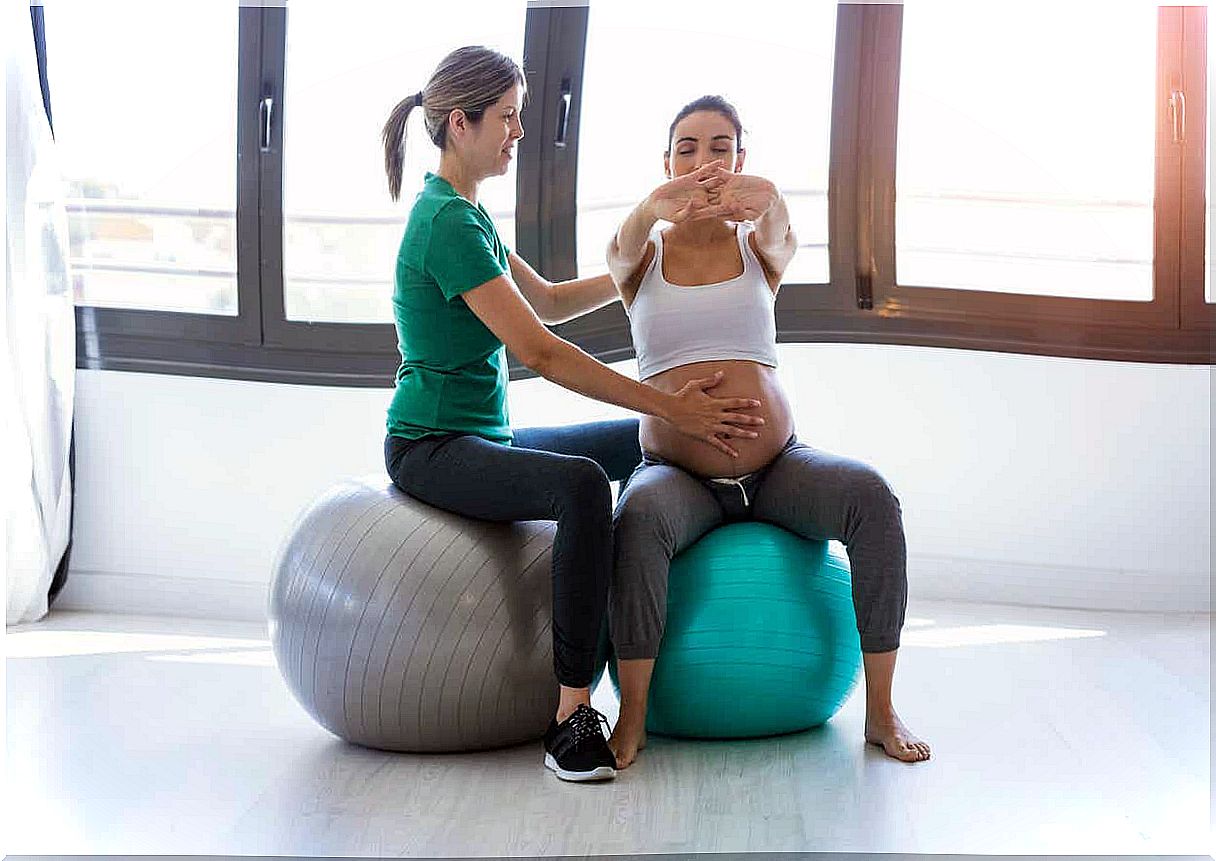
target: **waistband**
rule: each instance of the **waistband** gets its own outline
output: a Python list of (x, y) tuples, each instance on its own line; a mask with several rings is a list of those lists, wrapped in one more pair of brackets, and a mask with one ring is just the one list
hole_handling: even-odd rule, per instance
[[(731, 477), (709, 477), (693, 476), (706, 483), (729, 484), (738, 484), (745, 481), (752, 482), (762, 477), (763, 475), (780, 456), (796, 445), (798, 441), (796, 435), (792, 433), (780, 451), (766, 464), (759, 469), (739, 476)], [(642, 463), (652, 465), (663, 465), (681, 468), (677, 465), (648, 451), (642, 450)]]
[(742, 502), (745, 508), (750, 507), (750, 501), (748, 493), (749, 486), (754, 488), (762, 471), (756, 471), (732, 478), (714, 478), (702, 479), (703, 482), (729, 486), (734, 486), (738, 488), (742, 496)]

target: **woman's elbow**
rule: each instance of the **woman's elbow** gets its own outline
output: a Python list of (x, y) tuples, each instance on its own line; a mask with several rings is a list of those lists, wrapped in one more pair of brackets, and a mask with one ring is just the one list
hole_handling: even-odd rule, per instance
[(792, 228), (787, 228), (783, 234), (762, 240), (758, 237), (758, 245), (761, 252), (770, 258), (777, 259), (791, 254), (797, 249), (797, 237)]
[(523, 343), (516, 346), (512, 351), (522, 364), (542, 376), (546, 376), (546, 372), (552, 365), (555, 351), (554, 347), (555, 337), (545, 337), (529, 338)]
[(615, 284), (622, 284), (622, 278), (635, 268), (640, 261), (645, 251), (645, 245), (637, 255), (637, 259), (633, 260), (623, 252), (617, 240), (617, 236), (613, 235), (607, 247), (605, 258), (609, 272)]

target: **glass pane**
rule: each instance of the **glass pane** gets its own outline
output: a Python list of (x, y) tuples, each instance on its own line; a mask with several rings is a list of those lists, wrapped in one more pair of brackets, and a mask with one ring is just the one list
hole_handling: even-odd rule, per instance
[[(409, 117), (401, 199), (395, 205), (389, 197), (380, 132), (397, 102), (421, 90), (441, 59), (454, 48), (480, 43), (520, 60), (522, 53), (527, 0), (480, 0), (476, 3), (419, 4), (409, 3), (375, 5), (374, 11), (318, 0), (293, 2), (288, 11), (286, 69), (284, 167), (284, 265), (286, 317), (293, 320), (391, 324), (394, 263), (408, 213), (426, 172), (438, 167), (439, 151), (425, 134), (420, 110)], [(515, 164), (507, 174), (484, 181), (479, 198), (494, 219), (505, 244), (514, 249)]]
[(236, 245), (236, 97), (238, 10), (236, 4), (172, 4), (124, 1), (101, 3), (50, 3), (45, 8), (48, 72), (57, 147), (67, 185), (71, 261), (76, 304), (230, 315), (237, 314)]
[(790, 283), (825, 283), (829, 280), (827, 194), (836, 3), (794, 4), (779, 0), (752, 0), (743, 10), (737, 2), (701, 2), (692, 7), (649, 0), (613, 0), (594, 3), (590, 9), (580, 129), (577, 199), (577, 252), (580, 277), (606, 272), (605, 246), (634, 205), (664, 180), (663, 161), (668, 129), (679, 109), (699, 96), (718, 93), (734, 104), (744, 123), (745, 172), (769, 178), (782, 190), (801, 246), (784, 277)]
[(979, 4), (963, 0), (909, 1), (904, 7), (897, 144), (896, 277), (899, 284), (1027, 294), (1144, 301), (1152, 300), (1156, 37), (1156, 6), (1139, 0), (1113, 6), (1077, 3)]

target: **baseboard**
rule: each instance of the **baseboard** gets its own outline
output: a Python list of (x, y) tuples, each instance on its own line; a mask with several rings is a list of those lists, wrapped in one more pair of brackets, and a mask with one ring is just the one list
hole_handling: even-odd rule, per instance
[(144, 574), (126, 574), (85, 570), (72, 570), (62, 592), (54, 603), (54, 609), (81, 610), (111, 613), (265, 622), (267, 616), (269, 584), (241, 581), (183, 576), (160, 576)]
[[(1175, 612), (1211, 612), (1210, 579), (1205, 573), (1163, 575), (1157, 572), (1046, 566), (941, 556), (918, 555), (908, 557), (909, 599), (1005, 604), (1104, 611)], [(265, 621), (270, 584), (221, 579), (72, 570), (54, 608), (130, 614), (255, 621)]]
[(909, 598), (1091, 610), (1175, 613), (1211, 613), (1210, 575), (1205, 572), (1171, 572), (1167, 574), (1141, 570), (1054, 566), (928, 555), (910, 555), (908, 560)]

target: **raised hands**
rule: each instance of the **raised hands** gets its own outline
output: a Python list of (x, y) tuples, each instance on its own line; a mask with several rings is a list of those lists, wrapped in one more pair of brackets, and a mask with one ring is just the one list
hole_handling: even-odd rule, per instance
[(725, 175), (729, 175), (721, 160), (706, 164), (692, 172), (676, 178), (656, 188), (648, 197), (646, 202), (648, 211), (653, 217), (674, 223), (712, 217), (728, 217), (728, 210), (718, 202), (718, 191), (726, 182)]
[(648, 209), (655, 218), (675, 223), (706, 218), (726, 218), (738, 221), (754, 221), (762, 217), (780, 198), (780, 194), (773, 182), (758, 176), (735, 173), (727, 169), (722, 161), (718, 160), (704, 165), (692, 172), (672, 180), (656, 188), (647, 199)]
[(722, 168), (715, 171), (713, 176), (721, 180), (721, 184), (715, 185), (714, 190), (715, 201), (719, 207), (725, 208), (728, 214), (723, 217), (738, 221), (754, 221), (760, 218), (774, 206), (781, 196), (773, 182), (761, 177), (731, 172)]

